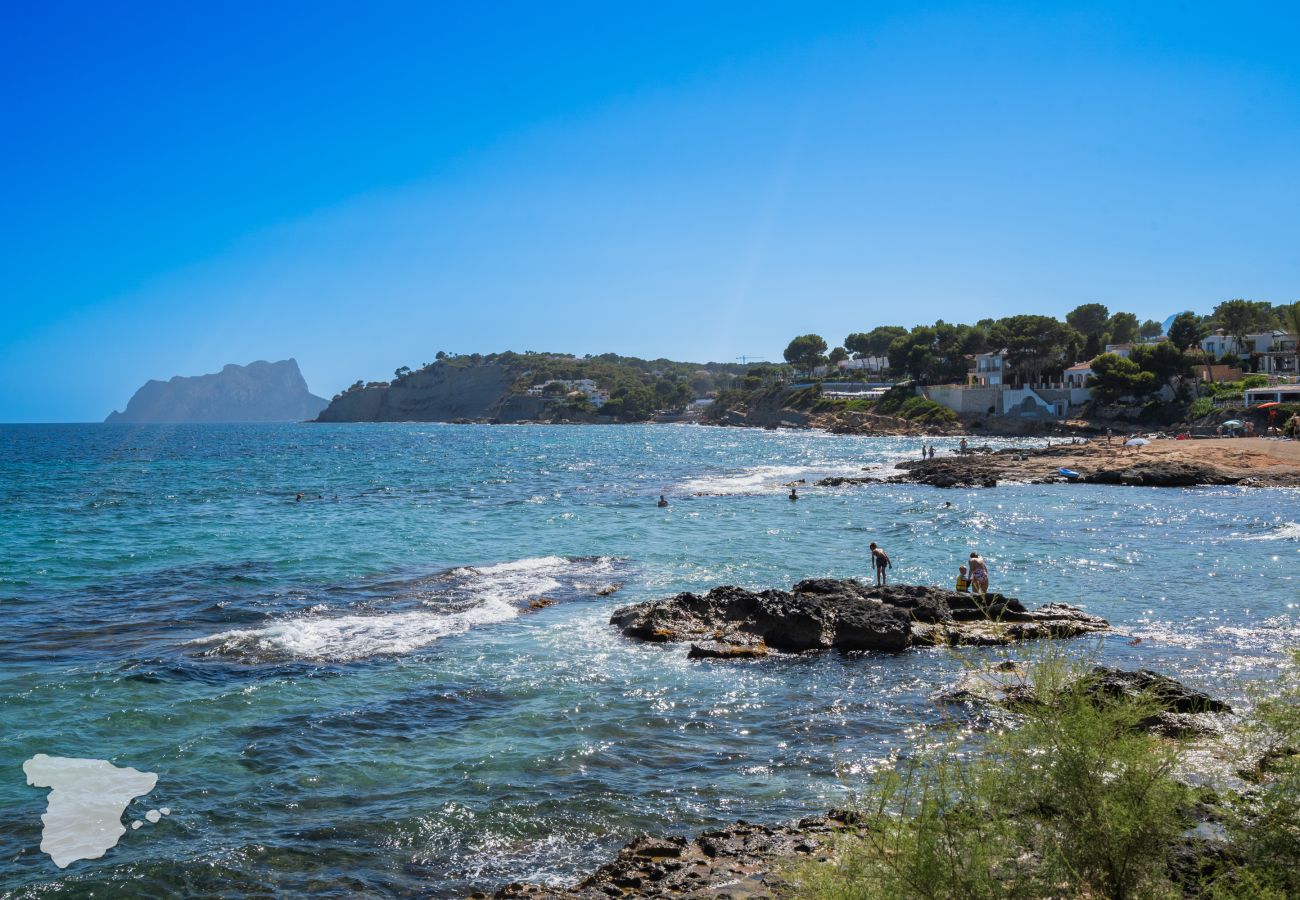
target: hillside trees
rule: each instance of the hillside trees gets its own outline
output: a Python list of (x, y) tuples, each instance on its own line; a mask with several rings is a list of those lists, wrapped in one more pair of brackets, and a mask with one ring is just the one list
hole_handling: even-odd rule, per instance
[(827, 342), (819, 335), (812, 333), (798, 336), (791, 340), (783, 354), (785, 361), (805, 371), (809, 371), (826, 362), (825, 354), (827, 350)]
[(1213, 313), (1213, 318), (1226, 333), (1236, 339), (1239, 352), (1245, 348), (1246, 334), (1271, 328), (1275, 323), (1271, 305), (1264, 301), (1251, 301), (1239, 298), (1224, 301), (1216, 306)]
[(1105, 402), (1115, 402), (1125, 397), (1145, 398), (1160, 388), (1154, 373), (1144, 371), (1134, 360), (1121, 357), (1113, 353), (1105, 353), (1093, 360), (1091, 364), (1093, 374), (1088, 383), (1096, 398)]
[(1038, 383), (1046, 372), (1059, 371), (1064, 368), (1066, 351), (1079, 339), (1079, 332), (1050, 316), (1030, 315), (1018, 315), (997, 320), (990, 330), (990, 338), (994, 344), (1006, 349), (1008, 368), (1017, 374), (1021, 383)]
[(909, 329), (898, 326), (877, 326), (869, 332), (863, 333), (854, 333), (847, 336), (844, 341), (844, 347), (859, 359), (874, 356), (885, 356), (894, 340), (907, 334)]
[(1191, 311), (1185, 311), (1176, 315), (1170, 326), (1167, 341), (1177, 348), (1184, 351), (1199, 345), (1209, 331), (1200, 316)]
[(1110, 343), (1116, 344), (1131, 343), (1138, 339), (1140, 326), (1138, 318), (1135, 314), (1127, 312), (1117, 312), (1111, 318), (1109, 323), (1110, 335)]

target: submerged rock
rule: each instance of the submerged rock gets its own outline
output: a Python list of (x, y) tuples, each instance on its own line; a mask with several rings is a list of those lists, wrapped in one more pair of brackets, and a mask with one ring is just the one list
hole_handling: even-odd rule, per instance
[[(1166, 676), (1146, 669), (1133, 671), (1097, 666), (1081, 678), (1083, 691), (1096, 704), (1115, 699), (1144, 697), (1153, 702), (1155, 710), (1138, 724), (1138, 728), (1172, 738), (1183, 738), (1217, 734), (1222, 731), (1222, 722), (1216, 716), (1233, 712), (1229, 704)], [(969, 672), (954, 684), (936, 692), (933, 698), (936, 702), (998, 707), (1007, 710), (1049, 702), (1034, 685), (1029, 675), (1016, 664), (1008, 662), (986, 670)]]
[(1030, 611), (1017, 599), (994, 593), (979, 597), (936, 587), (913, 585), (894, 585), (870, 588), (853, 579), (818, 578), (801, 581), (791, 591), (767, 590), (756, 592), (730, 585), (717, 587), (702, 595), (687, 592), (668, 599), (637, 604), (616, 610), (610, 620), (626, 636), (652, 642), (692, 642), (691, 656), (699, 658), (747, 658), (764, 655), (770, 650), (794, 653), (827, 649), (900, 651), (916, 645), (1000, 645), (1026, 639), (1074, 636), (1108, 629), (1108, 622), (1067, 604), (1049, 604)]
[(790, 864), (803, 860), (831, 858), (830, 837), (853, 828), (853, 813), (833, 811), (827, 815), (807, 817), (789, 825), (761, 825), (744, 822), (704, 832), (691, 841), (683, 837), (660, 838), (643, 835), (626, 844), (616, 858), (570, 888), (556, 888), (516, 882), (497, 891), (496, 898), (553, 898), (567, 900), (629, 896), (663, 897), (768, 897), (788, 895), (792, 887), (777, 874)]

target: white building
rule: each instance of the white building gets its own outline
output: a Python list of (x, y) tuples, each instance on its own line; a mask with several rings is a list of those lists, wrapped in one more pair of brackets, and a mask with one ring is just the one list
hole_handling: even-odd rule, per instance
[(1247, 406), (1253, 406), (1263, 403), (1274, 402), (1300, 404), (1300, 384), (1295, 385), (1278, 385), (1248, 389), (1243, 392), (1245, 402)]
[(1063, 381), (1066, 387), (1072, 389), (1082, 389), (1087, 388), (1087, 380), (1094, 374), (1090, 362), (1076, 364), (1064, 370)]
[(1128, 359), (1131, 355), (1134, 345), (1131, 341), (1130, 343), (1108, 344), (1105, 347), (1104, 352), (1113, 354)]
[(1246, 335), (1243, 346), (1235, 336), (1227, 334), (1220, 328), (1200, 342), (1202, 350), (1217, 359), (1229, 354), (1253, 360), (1260, 373), (1275, 376), (1300, 376), (1300, 353), (1298, 336), (1278, 330), (1273, 330)]
[(979, 386), (1001, 386), (1004, 382), (1004, 375), (1006, 368), (1006, 350), (1000, 350), (996, 352), (977, 354), (974, 359), (974, 367), (968, 371), (968, 383)]
[(889, 368), (889, 362), (887, 356), (870, 356), (861, 358), (842, 360), (837, 363), (837, 367), (842, 371), (863, 371), (874, 374), (882, 374), (887, 372)]

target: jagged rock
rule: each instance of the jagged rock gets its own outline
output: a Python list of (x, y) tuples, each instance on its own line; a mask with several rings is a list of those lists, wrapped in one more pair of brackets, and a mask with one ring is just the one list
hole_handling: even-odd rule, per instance
[(688, 658), (741, 659), (761, 658), (768, 655), (768, 649), (765, 643), (759, 642), (752, 644), (732, 644), (713, 641), (699, 643), (692, 643), (688, 654)]
[(1228, 703), (1214, 698), (1203, 692), (1190, 688), (1171, 678), (1149, 670), (1130, 671), (1098, 666), (1092, 670), (1089, 683), (1090, 692), (1096, 695), (1116, 698), (1124, 696), (1133, 697), (1144, 694), (1154, 697), (1167, 712), (1184, 714), (1209, 713), (1232, 713), (1232, 708)]
[(1240, 479), (1226, 473), (1211, 465), (1168, 460), (1148, 462), (1138, 462), (1122, 468), (1106, 468), (1090, 474), (1083, 474), (1080, 480), (1088, 483), (1162, 487), (1187, 487), (1201, 485), (1221, 485), (1237, 483)]
[(627, 844), (613, 860), (570, 888), (555, 888), (519, 883), (508, 884), (496, 893), (497, 898), (552, 898), (556, 900), (593, 900), (597, 898), (633, 896), (656, 897), (740, 897), (761, 898), (787, 895), (791, 887), (777, 874), (790, 864), (809, 859), (827, 859), (832, 855), (828, 837), (854, 829), (855, 815), (849, 812), (833, 811), (827, 815), (807, 817), (789, 825), (759, 825), (741, 821), (727, 827), (705, 831), (696, 838), (640, 836)]
[(769, 590), (755, 592), (734, 586), (720, 586), (703, 595), (688, 592), (663, 600), (642, 603), (617, 609), (609, 620), (627, 636), (651, 642), (691, 642), (693, 658), (731, 658), (764, 655), (767, 651), (798, 652), (834, 649), (899, 651), (915, 645), (999, 645), (1025, 639), (1072, 636), (1108, 629), (1106, 621), (1065, 604), (1051, 604), (1029, 611), (1017, 599), (994, 593), (981, 598), (936, 587), (903, 585), (868, 588), (856, 580), (823, 578), (800, 581), (791, 591)]
[(105, 421), (109, 423), (256, 422), (300, 421), (313, 418), (327, 406), (327, 401), (310, 393), (295, 359), (276, 362), (257, 361), (244, 366), (228, 364), (218, 373), (195, 376), (175, 376), (166, 382), (150, 380), (133, 395), (124, 411), (111, 413)]
[[(1148, 696), (1156, 702), (1158, 710), (1138, 723), (1138, 727), (1167, 737), (1182, 738), (1216, 734), (1224, 730), (1216, 715), (1233, 712), (1230, 705), (1166, 676), (1147, 670), (1130, 671), (1098, 666), (1084, 676), (1083, 687), (1087, 695), (1099, 703), (1109, 698)], [(1013, 710), (1019, 706), (1044, 702), (1026, 673), (1014, 664), (1004, 664), (992, 669), (967, 673), (957, 682), (935, 693), (933, 699), (939, 702), (998, 706)]]

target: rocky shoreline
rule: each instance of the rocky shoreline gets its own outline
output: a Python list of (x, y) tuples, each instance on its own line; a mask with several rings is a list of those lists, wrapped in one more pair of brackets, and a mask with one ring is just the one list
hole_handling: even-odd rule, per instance
[[(1256, 438), (1182, 441), (1159, 440), (1137, 449), (1124, 449), (1118, 437), (1110, 447), (1100, 443), (1070, 444), (1035, 449), (1011, 449), (904, 461), (896, 466), (900, 473), (884, 480), (889, 483), (923, 484), (944, 488), (993, 487), (1003, 483), (1036, 484), (1093, 484), (1156, 487), (1182, 487), (1228, 485), (1256, 487), (1300, 487), (1300, 443)], [(815, 486), (829, 487), (880, 482), (878, 478), (836, 476), (815, 481)], [(1077, 472), (1078, 478), (1068, 477), (1061, 469)]]
[(627, 637), (656, 643), (689, 642), (691, 658), (730, 659), (763, 657), (771, 653), (797, 653), (835, 649), (843, 651), (903, 651), (910, 647), (944, 645), (997, 646), (1030, 639), (1070, 637), (1107, 630), (1108, 622), (1069, 604), (1050, 603), (1029, 611), (1019, 600), (993, 592), (981, 597), (937, 587), (914, 585), (866, 586), (853, 579), (814, 578), (798, 582), (791, 591), (765, 590), (756, 592), (729, 585), (716, 587), (703, 595), (686, 592), (664, 600), (644, 602), (616, 610), (610, 620)]
[[(811, 862), (835, 863), (845, 841), (851, 841), (867, 824), (852, 810), (833, 810), (787, 823), (757, 824), (741, 820), (727, 826), (706, 830), (691, 838), (675, 835), (665, 837), (642, 834), (626, 844), (611, 860), (567, 888), (520, 882), (509, 883), (491, 895), (481, 891), (471, 895), (475, 900), (532, 898), (536, 900), (606, 900), (611, 897), (738, 898), (770, 898), (794, 896), (797, 886), (790, 882), (799, 868)], [(1088, 693), (1099, 704), (1121, 696), (1142, 694), (1155, 700), (1155, 712), (1136, 727), (1173, 740), (1222, 733), (1216, 718), (1233, 712), (1229, 704), (1149, 670), (1128, 671), (1097, 666), (1087, 675)], [(1027, 704), (1050, 702), (1022, 680), (1019, 667), (1009, 662), (990, 671), (974, 673), (934, 695), (936, 703), (994, 706), (1012, 710)], [(1195, 859), (1205, 843), (1201, 837), (1186, 837), (1186, 853), (1172, 855), (1171, 866), (1177, 867), (1182, 855)], [(1194, 884), (1197, 868), (1191, 864), (1184, 875)]]

